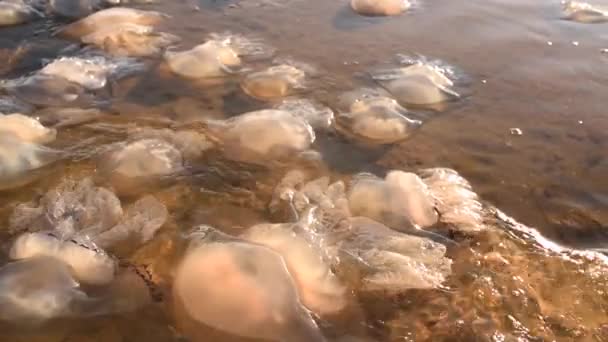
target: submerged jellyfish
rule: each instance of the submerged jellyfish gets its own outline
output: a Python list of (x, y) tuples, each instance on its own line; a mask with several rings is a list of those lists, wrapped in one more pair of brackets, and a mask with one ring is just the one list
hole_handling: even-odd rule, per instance
[(308, 311), (301, 303), (296, 285), (282, 256), (268, 247), (228, 236), (210, 227), (202, 226), (193, 234), (191, 243), (183, 259), (176, 270), (173, 287), (173, 296), (176, 302), (176, 306), (182, 308), (187, 315), (196, 321), (214, 328), (237, 336), (278, 341), (282, 340), (295, 342), (324, 341), (320, 330)]
[(60, 152), (40, 145), (23, 141), (12, 134), (4, 133), (0, 135), (0, 190), (14, 187), (22, 185), (31, 179), (28, 178), (30, 172), (49, 164), (61, 157)]
[(294, 115), (289, 112), (280, 110), (260, 110), (239, 115), (224, 121), (211, 123), (211, 128), (215, 130), (222, 141), (225, 151), (233, 158), (247, 160), (254, 160), (260, 157), (264, 158), (283, 157), (295, 152), (301, 152), (308, 149), (315, 140), (315, 135), (311, 126), (302, 118)]
[(351, 6), (353, 10), (359, 14), (367, 16), (387, 16), (396, 15), (401, 13), (407, 10), (411, 5), (408, 0), (351, 0)]
[(338, 115), (336, 119), (337, 124), (341, 131), (356, 138), (361, 138), (370, 142), (383, 143), (393, 143), (402, 140), (406, 138), (422, 125), (422, 122), (408, 117), (410, 113), (395, 100), (387, 97), (372, 97), (357, 99), (351, 103), (349, 112)]
[(346, 306), (345, 295), (346, 289), (330, 269), (330, 263), (323, 259), (325, 252), (321, 250), (321, 246), (316, 246), (308, 240), (305, 232), (308, 228), (301, 225), (309, 225), (308, 221), (295, 224), (259, 224), (249, 228), (241, 237), (249, 241), (270, 247), (282, 255), (290, 272), (293, 276), (302, 302), (307, 308), (317, 314), (328, 314), (337, 313)]
[(80, 38), (91, 34), (97, 31), (107, 29), (125, 24), (144, 25), (146, 26), (159, 24), (169, 16), (158, 12), (138, 10), (130, 8), (117, 7), (107, 9), (94, 13), (87, 17), (64, 27), (59, 34), (74, 38)]
[(453, 98), (458, 98), (459, 94), (452, 90), (453, 82), (437, 67), (426, 64), (421, 62), (417, 62), (407, 67), (391, 70), (373, 75), (373, 78), (376, 80), (385, 88), (402, 104), (423, 105), (428, 105), (435, 104), (447, 101)]
[(435, 209), (435, 202), (427, 186), (416, 174), (399, 171), (390, 171), (383, 180), (372, 175), (363, 174), (356, 177), (348, 195), (350, 210), (354, 216), (366, 216), (399, 231), (406, 231), (412, 228), (421, 228), (428, 227), (436, 223), (438, 219)]
[(334, 113), (330, 108), (315, 102), (305, 99), (299, 99), (287, 99), (282, 101), (273, 108), (275, 109), (285, 111), (303, 119), (315, 129), (328, 129), (334, 122)]
[(241, 87), (245, 93), (252, 97), (263, 100), (268, 99), (283, 97), (288, 95), (292, 92), (294, 88), (302, 87), (302, 83), (305, 77), (305, 72), (291, 65), (283, 64), (282, 65), (274, 66), (262, 71), (251, 73), (244, 78), (241, 83)]
[(111, 282), (114, 278), (117, 266), (116, 261), (92, 243), (86, 239), (69, 239), (65, 240), (50, 233), (38, 232), (40, 233), (26, 233), (18, 237), (15, 241), (10, 251), (10, 257), (14, 260), (19, 260), (37, 257), (52, 257), (62, 261), (67, 265), (69, 265), (76, 279), (81, 282), (93, 285), (105, 285)]
[(27, 22), (31, 20), (39, 14), (34, 8), (21, 1), (0, 1), (0, 27), (5, 26), (9, 26), (22, 24)]
[(80, 290), (78, 282), (72, 277), (70, 267), (58, 259), (45, 257), (36, 257), (7, 264), (0, 268), (0, 320), (15, 322), (27, 322), (32, 323), (41, 322), (52, 318), (68, 316), (72, 314), (73, 302), (86, 299), (86, 294)]
[(187, 51), (177, 52), (167, 51), (164, 57), (171, 71), (180, 76), (188, 78), (200, 78), (221, 77), (234, 72), (241, 64), (241, 60), (236, 52), (230, 45), (228, 41), (222, 40), (210, 40)]
[(77, 103), (88, 100), (85, 88), (78, 84), (70, 81), (62, 77), (51, 75), (35, 74), (32, 76), (8, 82), (7, 86), (7, 90), (12, 94), (24, 101), (39, 106), (60, 106)]
[(593, 23), (608, 22), (608, 8), (598, 6), (594, 6), (588, 3), (576, 1), (564, 1), (563, 4), (563, 10), (564, 18), (567, 19), (582, 23)]
[(16, 113), (14, 114), (0, 116), (0, 134), (10, 134), (21, 141), (31, 143), (45, 144), (56, 139), (56, 130), (44, 127), (39, 121), (27, 116)]
[(95, 120), (101, 116), (102, 114), (99, 109), (91, 108), (87, 109), (77, 108), (51, 108), (36, 112), (36, 114), (42, 124), (56, 128), (69, 127), (86, 123)]
[(153, 27), (130, 23), (121, 23), (102, 28), (81, 38), (81, 41), (86, 44), (91, 44), (96, 46), (115, 56), (126, 56), (141, 57), (158, 55), (166, 48), (180, 40), (177, 36), (170, 34), (155, 31)]

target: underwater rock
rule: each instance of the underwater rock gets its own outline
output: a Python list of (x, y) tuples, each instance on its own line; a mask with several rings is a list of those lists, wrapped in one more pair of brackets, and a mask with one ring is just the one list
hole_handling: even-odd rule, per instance
[(25, 23), (31, 20), (40, 15), (41, 14), (32, 7), (25, 3), (20, 1), (0, 1), (0, 27), (7, 26), (17, 25)]
[(8, 263), (0, 268), (0, 320), (14, 322), (22, 322), (35, 323), (54, 318), (72, 315), (73, 302), (87, 298), (86, 294), (80, 290), (78, 282), (72, 277), (70, 267), (57, 259), (44, 257), (39, 257)]
[(16, 113), (14, 114), (0, 116), (0, 134), (10, 134), (21, 141), (29, 143), (46, 144), (56, 139), (56, 130), (45, 127), (37, 120), (21, 114)]
[(382, 144), (387, 144), (396, 142), (405, 139), (421, 126), (423, 122), (407, 117), (410, 113), (393, 99), (385, 97), (362, 98), (355, 100), (350, 106), (350, 111), (337, 116), (336, 121), (339, 128), (346, 134), (367, 141)]
[(563, 14), (564, 18), (570, 20), (582, 23), (599, 23), (608, 21), (608, 8), (597, 6), (592, 5), (588, 3), (576, 1), (564, 1), (563, 4)]
[(181, 307), (192, 319), (219, 330), (242, 337), (257, 338), (275, 341), (325, 341), (320, 330), (308, 311), (300, 302), (298, 290), (282, 256), (270, 248), (228, 236), (208, 226), (200, 226), (191, 236), (190, 246), (175, 273), (173, 288), (173, 295), (177, 307)]
[(60, 34), (71, 38), (81, 38), (101, 30), (108, 30), (121, 25), (126, 24), (149, 26), (153, 26), (158, 24), (168, 18), (168, 15), (152, 11), (146, 11), (129, 8), (119, 7), (115, 7), (96, 12), (87, 17), (66, 26), (60, 32)]
[(346, 305), (345, 295), (346, 289), (330, 268), (331, 264), (323, 258), (325, 252), (320, 250), (321, 246), (316, 246), (307, 239), (303, 231), (309, 228), (297, 225), (307, 225), (306, 221), (295, 224), (290, 223), (280, 224), (260, 224), (250, 227), (241, 237), (245, 240), (261, 244), (273, 249), (283, 256), (291, 273), (295, 280), (302, 303), (309, 309), (318, 315), (331, 314), (341, 311)]
[(364, 216), (375, 220), (399, 231), (406, 231), (415, 228), (422, 228), (431, 226), (437, 222), (438, 218), (435, 208), (435, 202), (427, 186), (416, 174), (399, 171), (390, 171), (384, 180), (368, 174), (359, 175), (354, 178), (353, 184), (348, 194), (350, 210), (354, 216)]
[(351, 0), (350, 4), (352, 9), (359, 14), (367, 16), (390, 16), (399, 14), (407, 10), (411, 5), (408, 0)]
[(117, 266), (116, 262), (108, 255), (87, 239), (69, 239), (65, 240), (50, 233), (38, 232), (40, 233), (26, 233), (18, 237), (15, 241), (9, 253), (12, 260), (19, 260), (37, 257), (52, 257), (62, 261), (69, 266), (75, 278), (79, 281), (93, 285), (105, 285), (111, 282), (114, 278)]
[(459, 94), (452, 90), (453, 82), (442, 72), (440, 68), (432, 65), (421, 62), (417, 62), (402, 68), (378, 72), (371, 76), (377, 81), (393, 95), (395, 99), (404, 105), (429, 105), (444, 102), (454, 98), (459, 98)]
[(164, 56), (165, 60), (173, 73), (186, 78), (201, 78), (222, 77), (234, 73), (241, 64), (241, 60), (236, 52), (230, 45), (228, 41), (210, 40), (187, 51), (177, 52), (167, 51)]
[(91, 44), (115, 56), (147, 57), (160, 55), (166, 48), (178, 42), (180, 38), (174, 35), (155, 31), (153, 27), (130, 23), (122, 23), (113, 25), (100, 29), (81, 38), (81, 41), (86, 44)]
[(245, 93), (254, 98), (262, 100), (284, 97), (288, 95), (295, 89), (302, 87), (305, 76), (305, 72), (291, 65), (284, 64), (276, 66), (273, 66), (267, 69), (249, 74), (241, 81), (241, 87)]
[(223, 144), (224, 149), (230, 157), (239, 160), (254, 161), (259, 158), (278, 158), (287, 156), (293, 153), (301, 152), (308, 149), (315, 140), (315, 135), (311, 126), (303, 119), (285, 111), (279, 110), (261, 110), (243, 114), (226, 120), (211, 123), (213, 127)]
[(71, 104), (85, 103), (91, 99), (87, 96), (85, 88), (78, 84), (70, 81), (62, 77), (39, 74), (7, 82), (6, 89), (12, 94), (22, 100), (36, 106), (63, 106)]
[(474, 232), (487, 229), (483, 222), (483, 207), (468, 181), (458, 174), (455, 170), (444, 168), (434, 168), (432, 169), (426, 169), (419, 172), (424, 182), (435, 200), (435, 206), (439, 214), (439, 218), (441, 222), (448, 224), (455, 230), (465, 232)]

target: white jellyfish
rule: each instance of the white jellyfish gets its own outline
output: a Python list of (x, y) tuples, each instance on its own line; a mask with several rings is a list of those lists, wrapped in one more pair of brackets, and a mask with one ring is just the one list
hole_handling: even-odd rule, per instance
[(37, 257), (52, 257), (62, 261), (70, 267), (76, 279), (81, 282), (93, 285), (105, 285), (110, 283), (114, 278), (117, 269), (117, 265), (116, 261), (102, 250), (86, 239), (63, 239), (51, 233), (40, 232), (38, 233), (26, 233), (18, 237), (15, 241), (10, 251), (9, 256), (14, 260), (19, 260)]
[(421, 177), (435, 200), (435, 204), (440, 216), (440, 221), (450, 225), (455, 230), (466, 232), (475, 232), (485, 229), (483, 214), (483, 207), (479, 200), (478, 195), (473, 191), (471, 186), (468, 181), (458, 174), (455, 170), (443, 168), (434, 168), (420, 171)]
[(301, 222), (296, 224), (259, 224), (251, 227), (240, 236), (247, 240), (267, 246), (278, 252), (284, 257), (290, 272), (293, 276), (299, 292), (302, 303), (309, 309), (319, 315), (338, 313), (345, 307), (346, 303), (345, 295), (346, 289), (330, 268), (331, 264), (324, 258), (325, 252), (321, 249), (325, 246), (315, 245), (315, 241), (309, 241), (312, 237), (307, 237), (307, 227), (300, 227), (308, 222)]
[(386, 143), (393, 143), (405, 139), (423, 124), (420, 120), (409, 118), (410, 113), (395, 100), (387, 97), (360, 98), (352, 102), (349, 112), (342, 113), (338, 115), (336, 121), (341, 131), (348, 135), (368, 141), (381, 144)]
[(25, 3), (21, 1), (0, 1), (0, 27), (7, 26), (17, 25), (25, 23), (31, 20), (40, 14), (32, 7)]
[(603, 7), (599, 6), (595, 6), (588, 3), (577, 1), (563, 1), (563, 10), (564, 18), (567, 19), (582, 23), (599, 23), (608, 21), (608, 8)]
[(37, 323), (53, 318), (62, 317), (71, 315), (74, 301), (85, 299), (87, 295), (80, 290), (78, 282), (72, 277), (70, 267), (58, 259), (45, 257), (39, 257), (8, 263), (0, 268), (0, 321)]
[(365, 216), (382, 223), (396, 230), (405, 231), (415, 228), (422, 228), (430, 226), (436, 223), (438, 219), (433, 198), (429, 192), (427, 185), (415, 174), (401, 171), (390, 171), (383, 180), (372, 175), (363, 174), (355, 177), (352, 187), (349, 192), (348, 199), (351, 212), (355, 216)]
[(274, 66), (267, 69), (249, 74), (241, 81), (241, 87), (245, 93), (252, 97), (263, 100), (284, 97), (288, 95), (295, 89), (303, 87), (304, 78), (306, 76), (304, 71), (296, 67), (286, 64)]
[(242, 64), (237, 52), (230, 46), (229, 41), (221, 40), (210, 40), (187, 51), (177, 52), (167, 51), (164, 57), (171, 71), (180, 76), (194, 79), (201, 78), (222, 77), (235, 71)]
[(230, 237), (210, 227), (198, 227), (189, 248), (176, 270), (173, 286), (173, 296), (176, 302), (176, 307), (181, 308), (190, 317), (198, 322), (233, 335), (277, 341), (281, 340), (298, 342), (311, 341), (325, 341), (320, 330), (308, 311), (301, 303), (296, 285), (282, 256), (273, 250), (265, 246)]
[(0, 134), (11, 134), (18, 139), (24, 142), (42, 144), (48, 143), (56, 139), (56, 131), (57, 130), (45, 127), (37, 120), (27, 116), (17, 113), (1, 116), (0, 117)]
[(224, 121), (210, 123), (222, 142), (225, 150), (230, 157), (242, 160), (249, 160), (253, 161), (259, 158), (285, 157), (291, 153), (301, 152), (308, 149), (315, 140), (315, 135), (311, 126), (302, 118), (294, 115), (289, 112), (280, 110), (260, 110), (239, 115)]
[(411, 5), (408, 0), (351, 0), (351, 6), (353, 10), (359, 14), (367, 16), (390, 16), (399, 14), (407, 10)]
[(69, 104), (77, 104), (83, 101), (87, 101), (86, 89), (82, 86), (68, 80), (63, 77), (53, 75), (35, 74), (31, 76), (7, 82), (6, 87), (9, 93), (26, 102), (39, 106), (61, 106)]
[(40, 145), (23, 141), (12, 134), (5, 133), (0, 135), (0, 189), (5, 189), (20, 186), (30, 181), (30, 172), (41, 168), (59, 159), (62, 155), (60, 152)]
[(180, 40), (177, 36), (171, 34), (155, 31), (154, 27), (130, 23), (119, 23), (102, 28), (82, 37), (81, 41), (86, 44), (94, 45), (115, 56), (123, 56), (142, 57), (160, 55), (164, 49), (174, 44)]
[(159, 12), (138, 10), (130, 8), (114, 7), (94, 13), (87, 17), (66, 26), (60, 32), (62, 35), (74, 38), (80, 38), (91, 34), (97, 31), (110, 28), (115, 26), (119, 26), (126, 23), (138, 25), (156, 25), (165, 20), (168, 16)]
[(437, 67), (422, 62), (418, 62), (406, 67), (387, 71), (372, 76), (395, 97), (401, 104), (424, 105), (429, 105), (444, 102), (454, 98), (458, 98), (459, 94), (452, 90), (453, 82)]

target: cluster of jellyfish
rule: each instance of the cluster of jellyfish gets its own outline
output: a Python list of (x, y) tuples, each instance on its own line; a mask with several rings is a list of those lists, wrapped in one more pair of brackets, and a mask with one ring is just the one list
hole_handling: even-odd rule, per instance
[[(202, 154), (215, 149), (233, 161), (254, 162), (292, 158), (323, 158), (312, 150), (316, 131), (332, 129), (350, 139), (378, 146), (403, 141), (423, 125), (425, 117), (408, 110), (459, 100), (450, 70), (437, 63), (414, 59), (398, 67), (372, 71), (370, 77), (379, 87), (352, 90), (339, 96), (340, 107), (337, 112), (311, 100), (287, 98), (307, 83), (308, 69), (296, 63), (281, 63), (251, 73), (242, 58), (257, 51), (255, 44), (238, 36), (216, 36), (186, 51), (169, 50), (180, 38), (157, 30), (158, 25), (170, 17), (158, 12), (111, 6), (144, 1), (64, 0), (37, 1), (9, 0), (0, 1), (0, 25), (18, 25), (49, 12), (67, 18), (82, 18), (61, 28), (56, 34), (92, 47), (79, 56), (59, 57), (28, 76), (0, 83), (0, 190), (19, 188), (38, 170), (59, 160), (69, 159), (75, 150), (49, 147), (64, 127), (74, 127), (97, 119), (101, 111), (79, 107), (95, 103), (95, 92), (115, 80), (147, 68), (141, 59), (158, 56), (167, 70), (187, 82), (241, 75), (240, 87), (247, 96), (274, 104), (262, 110), (245, 113), (223, 120), (203, 120), (197, 125), (128, 129), (127, 140), (98, 149), (95, 174), (107, 181), (108, 187), (98, 186), (92, 178), (66, 179), (41, 197), (15, 207), (7, 230), (14, 236), (8, 254), (10, 261), (0, 268), (0, 320), (18, 323), (41, 322), (56, 318), (87, 317), (133, 311), (147, 304), (156, 288), (153, 275), (115, 256), (113, 252), (123, 247), (137, 248), (153, 240), (172, 215), (160, 199), (140, 192), (160, 185), (176, 176), (188, 176), (189, 168)], [(454, 242), (432, 228), (445, 225), (466, 233), (484, 229), (483, 205), (467, 181), (454, 170), (438, 168), (409, 172), (394, 169), (382, 177), (368, 173), (355, 174), (349, 182), (314, 175), (300, 168), (289, 171), (275, 187), (267, 211), (285, 213), (285, 222), (255, 224), (231, 236), (209, 225), (183, 228), (174, 238), (188, 246), (172, 272), (169, 289), (172, 305), (189, 319), (232, 335), (278, 341), (325, 341), (319, 322), (340, 314), (358, 293), (369, 291), (392, 291), (439, 288), (451, 272), (451, 261), (446, 255), (446, 245)], [(352, 0), (352, 9), (363, 15), (396, 15), (411, 7), (405, 0)], [(564, 5), (567, 16), (576, 21), (596, 22), (606, 18), (606, 11), (584, 4), (569, 1)], [(65, 108), (48, 111), (37, 119), (30, 116), (36, 109), (56, 106)], [(138, 198), (127, 206), (119, 200), (122, 194)]]

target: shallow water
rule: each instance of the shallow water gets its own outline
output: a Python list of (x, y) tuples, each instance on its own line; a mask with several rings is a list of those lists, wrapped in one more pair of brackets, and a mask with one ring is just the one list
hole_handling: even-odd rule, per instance
[[(418, 0), (412, 10), (391, 18), (365, 18), (352, 13), (347, 1), (299, 0), (175, 0), (144, 6), (174, 16), (158, 29), (183, 38), (177, 50), (185, 50), (203, 42), (209, 33), (236, 32), (276, 49), (276, 57), (292, 59), (315, 69), (303, 94), (334, 108), (341, 93), (375, 84), (365, 73), (380, 66), (395, 66), (399, 55), (423, 55), (456, 67), (457, 87), (464, 98), (436, 111), (421, 111), (430, 119), (408, 139), (398, 144), (379, 147), (360, 146), (334, 133), (318, 134), (314, 147), (322, 153), (329, 167), (319, 170), (340, 179), (362, 171), (383, 173), (387, 169), (414, 170), (438, 166), (454, 168), (470, 181), (481, 198), (552, 241), (582, 250), (608, 248), (608, 119), (605, 108), (608, 83), (608, 56), (600, 51), (608, 47), (608, 24), (584, 24), (562, 20), (559, 1), (540, 0), (482, 1)], [(348, 335), (367, 341), (516, 341), (608, 341), (608, 270), (602, 262), (586, 256), (549, 248), (538, 237), (498, 222), (499, 229), (458, 240), (459, 245), (450, 247), (447, 254), (454, 259), (453, 273), (442, 289), (409, 291), (394, 295), (376, 293), (353, 299), (347, 313), (320, 323), (328, 337), (346, 341)], [(79, 155), (38, 170), (43, 176), (29, 186), (0, 194), (0, 217), (4, 226), (15, 205), (29, 201), (57, 185), (63, 176), (84, 177), (94, 174), (94, 155), (103, 144), (125, 140), (127, 125), (165, 127), (168, 119), (184, 123), (200, 117), (220, 119), (269, 106), (242, 93), (237, 77), (221, 85), (195, 84), (173, 76), (155, 60), (150, 58), (151, 71), (116, 82), (97, 94), (103, 100), (103, 116), (94, 124), (62, 129), (52, 146), (59, 149), (81, 144)], [(129, 258), (138, 262), (153, 264), (160, 275), (169, 275), (174, 252), (170, 232), (206, 222), (230, 233), (269, 219), (265, 207), (276, 184), (293, 163), (272, 168), (228, 161), (212, 153), (192, 164), (193, 177), (179, 177), (168, 187), (150, 190), (166, 204), (173, 218), (156, 239)], [(31, 331), (0, 325), (0, 341), (178, 341), (167, 300), (133, 314), (80, 321), (57, 321)], [(0, 29), (0, 77), (12, 78), (40, 69), (43, 60), (65, 54), (71, 43), (50, 36), (49, 32), (63, 23), (45, 18), (27, 25)], [(200, 341), (242, 341), (197, 326)], [(13, 58), (3, 53), (21, 47), (26, 51)], [(249, 63), (253, 66), (268, 66), (270, 57)], [(9, 242), (9, 235), (0, 231), (1, 243)], [(137, 198), (124, 198), (126, 204)]]

